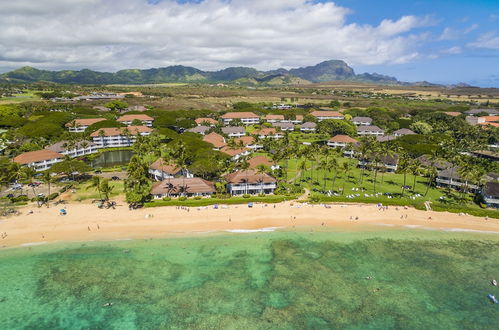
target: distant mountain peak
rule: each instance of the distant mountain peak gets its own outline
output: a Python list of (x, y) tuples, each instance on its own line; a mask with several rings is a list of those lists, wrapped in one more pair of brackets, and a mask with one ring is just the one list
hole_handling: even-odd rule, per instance
[(365, 73), (358, 75), (344, 60), (327, 60), (312, 66), (301, 67), (287, 70), (283, 68), (269, 71), (259, 71), (250, 67), (230, 67), (216, 71), (203, 71), (193, 67), (179, 65), (141, 70), (142, 69), (124, 69), (114, 73), (101, 72), (85, 69), (78, 71), (67, 70), (59, 71), (40, 70), (27, 66), (0, 75), (0, 80), (16, 82), (28, 82), (47, 81), (66, 84), (137, 84), (183, 82), (228, 82), (235, 81), (239, 83), (258, 84), (275, 84), (317, 83), (338, 80), (354, 81), (381, 84), (399, 84), (396, 78), (373, 73), (374, 74)]

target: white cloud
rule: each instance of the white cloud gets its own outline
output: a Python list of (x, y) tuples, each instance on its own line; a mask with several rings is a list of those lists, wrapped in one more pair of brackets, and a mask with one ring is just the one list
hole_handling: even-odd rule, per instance
[(477, 38), (478, 39), (473, 42), (469, 43), (468, 46), (475, 48), (482, 48), (486, 49), (499, 50), (499, 36), (498, 36), (493, 32), (489, 32), (484, 34), (483, 34)]
[(350, 10), (330, 2), (316, 3), (306, 0), (205, 0), (198, 3), (180, 4), (171, 0), (165, 0), (153, 5), (144, 0), (18, 0), (0, 2), (0, 69), (8, 70), (25, 64), (43, 68), (90, 68), (104, 70), (114, 70), (133, 67), (146, 68), (176, 64), (191, 65), (204, 69), (216, 69), (234, 65), (248, 65), (263, 69), (308, 65), (327, 59), (343, 59), (354, 65), (362, 65), (410, 62), (419, 56), (418, 47), (425, 39), (424, 34), (415, 34), (412, 30), (431, 24), (431, 19), (405, 16), (397, 20), (384, 20), (377, 26), (345, 23)]

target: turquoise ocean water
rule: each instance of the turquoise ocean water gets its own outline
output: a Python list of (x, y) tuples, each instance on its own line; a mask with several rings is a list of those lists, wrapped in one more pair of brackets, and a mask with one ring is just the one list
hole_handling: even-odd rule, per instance
[(240, 234), (224, 234), (187, 238), (60, 244), (4, 250), (0, 251), (0, 329), (304, 329), (486, 329), (497, 328), (499, 323), (499, 305), (493, 305), (487, 298), (488, 293), (499, 295), (499, 288), (490, 285), (491, 278), (499, 279), (499, 235), (400, 230), (354, 232), (283, 232)]

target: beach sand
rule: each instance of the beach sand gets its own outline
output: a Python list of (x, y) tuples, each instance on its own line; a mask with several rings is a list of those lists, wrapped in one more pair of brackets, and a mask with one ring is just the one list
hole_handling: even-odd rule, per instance
[[(499, 233), (499, 220), (444, 212), (421, 211), (417, 209), (391, 206), (385, 211), (372, 204), (332, 204), (328, 206), (287, 202), (278, 204), (255, 204), (252, 209), (244, 205), (221, 206), (218, 210), (211, 207), (194, 207), (190, 208), (164, 207), (142, 209), (130, 211), (125, 203), (121, 203), (114, 209), (98, 209), (95, 204), (79, 203), (65, 205), (68, 214), (64, 216), (59, 215), (60, 206), (38, 208), (32, 206), (21, 209), (21, 215), (0, 220), (1, 247), (9, 247), (33, 245), (55, 242), (71, 242), (168, 237), (178, 235), (227, 231), (248, 231), (269, 228), (285, 228), (290, 230), (309, 227), (332, 228), (340, 230), (355, 231), (366, 230), (367, 225), (379, 225), (377, 227), (367, 226), (372, 230), (379, 227), (381, 231), (390, 228), (408, 228)], [(31, 209), (33, 214), (28, 214)]]

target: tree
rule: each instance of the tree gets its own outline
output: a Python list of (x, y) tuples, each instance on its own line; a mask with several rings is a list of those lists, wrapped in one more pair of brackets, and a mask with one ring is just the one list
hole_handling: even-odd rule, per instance
[(342, 120), (337, 120), (331, 119), (333, 120), (323, 120), (317, 124), (317, 131), (322, 134), (325, 134), (330, 136), (334, 136), (339, 134), (342, 135), (356, 136), (356, 128), (354, 124), (350, 122)]
[(419, 134), (426, 135), (430, 134), (432, 132), (433, 128), (431, 125), (425, 122), (421, 121), (417, 121), (410, 125), (410, 129)]
[(112, 191), (115, 188), (109, 184), (109, 179), (102, 179), (100, 183), (100, 190), (104, 196), (104, 199), (106, 202), (109, 201), (109, 196)]
[(69, 159), (55, 164), (48, 170), (52, 173), (57, 173), (59, 174), (64, 173), (67, 175), (72, 175), (74, 181), (74, 173), (78, 172), (79, 173), (86, 173), (91, 171), (93, 168), (83, 161), (75, 159)]
[(124, 184), (126, 200), (132, 208), (133, 207), (141, 205), (149, 198), (150, 194), (150, 182), (148, 178), (148, 166), (146, 162), (138, 156), (134, 155), (131, 159), (128, 165), (127, 169), (128, 177), (125, 181)]
[(49, 201), (51, 193), (51, 185), (54, 181), (54, 179), (51, 174), (49, 169), (48, 171), (43, 172), (41, 177), (41, 181), (47, 184), (48, 190), (48, 194), (46, 197), (46, 204), (48, 208), (49, 206)]
[(102, 200), (101, 183), (101, 179), (103, 179), (99, 176), (92, 176), (91, 183), (87, 188), (87, 189), (94, 188), (98, 191), (99, 195), (99, 199)]
[(114, 111), (120, 111), (125, 109), (129, 106), (128, 105), (126, 102), (119, 100), (114, 100), (105, 104), (104, 106)]

